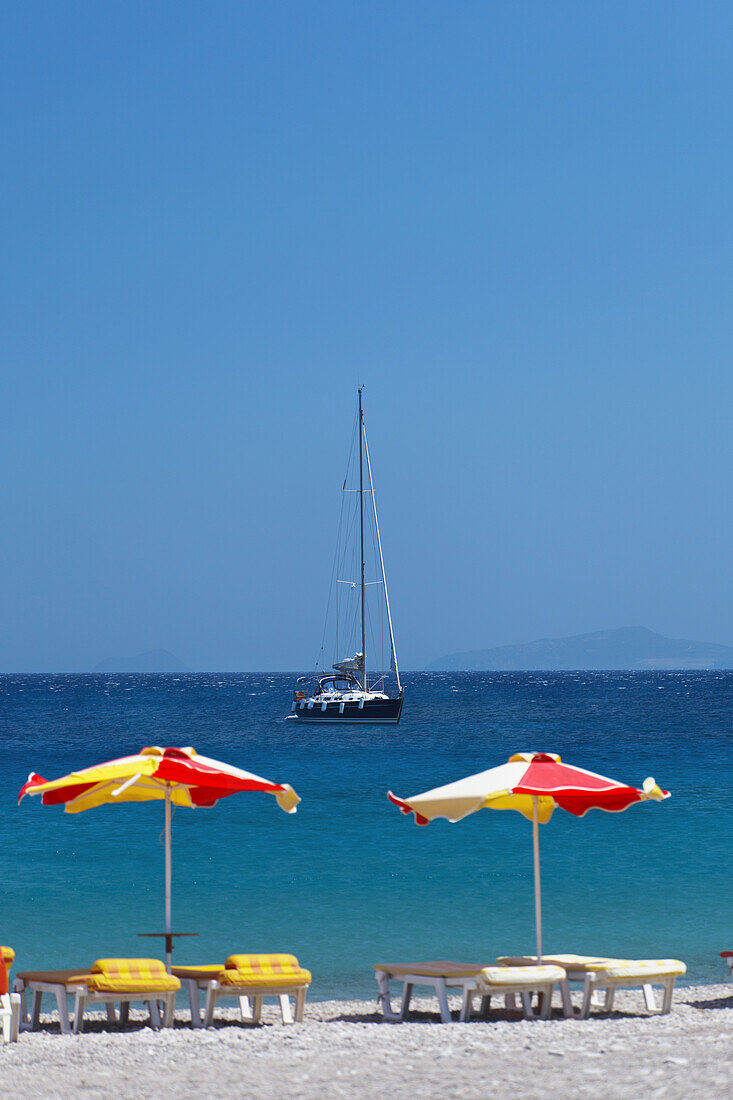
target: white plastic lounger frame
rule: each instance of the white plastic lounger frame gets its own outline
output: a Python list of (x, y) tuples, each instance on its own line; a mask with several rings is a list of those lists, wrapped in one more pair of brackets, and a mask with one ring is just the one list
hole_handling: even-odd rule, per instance
[[(217, 1001), (225, 997), (236, 998), (239, 1002), (240, 1011), (243, 1022), (260, 1023), (262, 1004), (264, 997), (274, 997), (278, 998), (283, 1024), (302, 1022), (308, 986), (301, 984), (286, 988), (280, 987), (274, 989), (265, 982), (260, 986), (246, 985), (242, 986), (222, 985), (218, 979), (189, 977), (180, 976), (179, 980), (188, 993), (192, 1027), (197, 1028), (211, 1026)], [(206, 993), (204, 1018), (202, 1022), (199, 991)], [(290, 1002), (291, 995), (295, 1002), (295, 1012), (293, 1013)]]
[[(578, 1018), (584, 1019), (588, 1017), (592, 1006), (596, 1003), (594, 996), (603, 991), (606, 996), (601, 1010), (610, 1014), (613, 1007), (615, 992), (618, 988), (642, 988), (647, 1010), (651, 1013), (667, 1014), (671, 1011), (675, 982), (680, 971), (666, 972), (662, 969), (656, 973), (650, 969), (642, 970), (631, 966), (626, 968), (618, 967), (611, 971), (603, 971), (589, 972), (584, 975), (583, 999)], [(657, 1008), (653, 990), (654, 985), (663, 986), (663, 1000), (661, 1008)]]
[[(61, 1034), (79, 1033), (83, 1030), (84, 1014), (89, 1004), (105, 1004), (108, 1022), (116, 1023), (118, 1019), (115, 1010), (115, 1002), (120, 1004), (119, 1024), (125, 1027), (129, 1018), (129, 1003), (145, 1003), (149, 1009), (151, 1027), (158, 1029), (162, 1024), (157, 1002), (164, 1002), (163, 1027), (172, 1026), (175, 1003), (175, 992), (135, 992), (127, 993), (90, 991), (86, 985), (28, 979), (16, 978), (14, 987), (17, 991), (19, 1010), (23, 1023), (23, 1030), (38, 1030), (40, 1026), (40, 1012), (43, 993), (55, 996), (58, 1011)], [(26, 992), (33, 992), (32, 1015), (28, 1017), (26, 1002)], [(70, 1022), (67, 998), (68, 993), (75, 996), (72, 1020)]]
[[(40, 1026), (40, 1014), (43, 994), (47, 994), (55, 997), (58, 1013), (61, 1034), (71, 1034), (72, 1028), (68, 1010), (67, 993), (73, 990), (63, 982), (56, 982), (25, 979), (16, 976), (14, 984), (21, 1006), (21, 1030), (38, 1030)], [(31, 1015), (28, 1012), (26, 995), (29, 991), (33, 995)]]
[(0, 994), (0, 1020), (2, 1020), (2, 1034), (5, 1043), (17, 1042), (19, 1029), (21, 1004), (20, 996), (16, 993)]
[[(665, 992), (670, 981), (669, 1002), (671, 1006), (671, 993), (676, 977), (685, 972), (684, 964), (676, 960), (626, 960), (589, 956), (559, 954), (555, 956), (545, 956), (545, 961), (563, 968), (566, 977), (558, 983), (562, 999), (565, 1018), (587, 1018), (591, 1008), (599, 1008), (603, 1011), (610, 1011), (613, 1004), (613, 995), (609, 996), (610, 986), (642, 989), (648, 1012), (658, 1011), (652, 986), (656, 984), (665, 986)], [(497, 961), (500, 966), (536, 966), (536, 959), (531, 956), (501, 956)], [(570, 987), (570, 982), (582, 985), (582, 999), (580, 1007), (574, 1009)], [(619, 973), (617, 978), (612, 977), (612, 973)], [(669, 1012), (669, 1006), (661, 1011)]]
[[(384, 1019), (395, 1023), (404, 1021), (409, 1010), (414, 985), (431, 987), (434, 991), (437, 999), (442, 1023), (449, 1023), (453, 1020), (448, 1002), (448, 991), (454, 991), (464, 994), (469, 987), (475, 989), (476, 975), (464, 977), (394, 973), (384, 970), (376, 970), (375, 975), (379, 988), (379, 999)], [(399, 1013), (392, 1010), (389, 983), (391, 979), (403, 983), (403, 991)]]
[[(485, 1017), (488, 1013), (492, 996), (504, 996), (508, 1008), (513, 1007), (514, 996), (519, 995), (525, 1019), (550, 1019), (554, 987), (565, 980), (565, 971), (560, 967), (543, 965), (536, 967), (523, 967), (511, 968), (498, 966), (486, 968), (477, 977), (472, 986), (466, 987), (460, 1018), (467, 1021), (471, 1018), (473, 998), (478, 993), (481, 997), (481, 1015)], [(534, 1013), (531, 1003), (532, 994), (538, 995), (538, 1011)]]
[[(106, 1005), (108, 1021), (112, 1023), (117, 1021), (114, 1004), (120, 1003), (119, 1024), (124, 1027), (128, 1021), (130, 1003), (143, 1003), (147, 1005), (150, 1016), (150, 1024), (155, 1029), (162, 1027), (171, 1027), (173, 1023), (176, 991), (164, 992), (158, 991), (116, 992), (112, 993), (108, 992), (91, 991), (85, 986), (78, 986), (73, 989), (76, 995), (73, 1028), (74, 1033), (83, 1032), (84, 1014), (89, 1005), (102, 1003)], [(163, 1005), (163, 1016), (161, 1021), (159, 1006), (160, 1001)]]

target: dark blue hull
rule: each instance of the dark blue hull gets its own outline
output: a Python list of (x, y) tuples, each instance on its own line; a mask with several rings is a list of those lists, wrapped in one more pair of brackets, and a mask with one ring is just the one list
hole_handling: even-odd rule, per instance
[(291, 716), (301, 721), (312, 723), (347, 724), (399, 724), (403, 701), (403, 696), (397, 698), (370, 700), (365, 700), (362, 707), (358, 702), (343, 702), (335, 701), (322, 704), (316, 702), (310, 708), (305, 700), (296, 703)]

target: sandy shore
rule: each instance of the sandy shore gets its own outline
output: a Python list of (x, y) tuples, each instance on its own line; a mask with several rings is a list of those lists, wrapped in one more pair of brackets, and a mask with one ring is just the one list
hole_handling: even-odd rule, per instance
[(145, 1025), (142, 1013), (133, 1013), (127, 1030), (110, 1029), (100, 1018), (90, 1020), (82, 1036), (61, 1036), (52, 1015), (44, 1016), (41, 1032), (21, 1034), (18, 1044), (0, 1046), (0, 1093), (22, 1098), (140, 1098), (249, 1095), (270, 1098), (380, 1097), (403, 1098), (518, 1096), (540, 1100), (550, 1097), (608, 1097), (617, 1100), (711, 1098), (733, 1093), (733, 986), (680, 987), (670, 1016), (645, 1016), (640, 991), (619, 992), (612, 1017), (578, 1021), (527, 1022), (495, 1011), (488, 1022), (440, 1025), (433, 1000), (416, 998), (414, 1020), (397, 1026), (380, 1020), (374, 1003), (334, 1001), (307, 1004), (304, 1025), (283, 1026), (274, 1007), (266, 1007), (262, 1026), (243, 1025), (230, 1009), (214, 1029), (193, 1031), (180, 1011), (174, 1029), (155, 1032)]

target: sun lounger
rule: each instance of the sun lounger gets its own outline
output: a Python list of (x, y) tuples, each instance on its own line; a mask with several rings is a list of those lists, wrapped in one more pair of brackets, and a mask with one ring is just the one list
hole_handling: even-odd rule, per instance
[(20, 997), (15, 993), (9, 993), (9, 987), (8, 974), (15, 957), (14, 951), (8, 947), (0, 947), (0, 1021), (2, 1021), (2, 1037), (4, 1042), (8, 1043), (17, 1041), (19, 1028), (20, 1014)]
[[(568, 954), (551, 955), (543, 957), (543, 963), (561, 966), (566, 971), (566, 978), (560, 985), (565, 1015), (569, 1017), (575, 1015), (582, 1019), (587, 1018), (592, 1006), (598, 1004), (598, 994), (605, 994), (600, 1003), (604, 1011), (611, 1012), (616, 988), (642, 988), (647, 1010), (667, 1014), (671, 1010), (673, 992), (676, 978), (686, 973), (686, 965), (678, 960), (637, 960), (605, 958), (600, 956), (583, 956)], [(583, 998), (581, 1006), (577, 1013), (573, 1009), (569, 987), (570, 981), (583, 983)], [(537, 959), (532, 956), (518, 957), (500, 957), (497, 961), (500, 965), (513, 966), (535, 965)], [(658, 1011), (653, 991), (653, 985), (661, 985), (664, 990), (662, 1007)]]
[[(647, 1009), (651, 1012), (670, 1013), (676, 978), (686, 973), (686, 965), (679, 960), (667, 959), (665, 960), (624, 960), (605, 964), (585, 973), (583, 1002), (580, 1012), (580, 1018), (586, 1018), (590, 1011), (593, 995), (597, 991), (606, 991), (604, 1011), (608, 1013), (612, 1010), (616, 988), (642, 988)], [(655, 984), (663, 987), (664, 993), (661, 1009), (657, 1009), (652, 988)]]
[[(283, 1023), (302, 1022), (307, 990), (312, 978), (310, 972), (301, 968), (296, 956), (283, 954), (230, 955), (224, 965), (192, 966), (173, 966), (172, 972), (186, 988), (189, 995), (192, 1027), (202, 1027), (199, 998), (199, 991), (206, 993), (203, 1027), (211, 1026), (217, 1001), (223, 998), (236, 998), (239, 1002), (242, 1021), (260, 1023), (262, 1002), (265, 997), (276, 997), (279, 1001)], [(294, 1019), (290, 1004), (291, 995), (295, 1002)]]
[[(478, 994), (481, 998), (481, 1015), (487, 1015), (492, 995), (507, 997), (518, 994), (521, 999), (523, 1014), (526, 1019), (549, 1019), (554, 986), (566, 979), (566, 971), (558, 965), (540, 965), (500, 966), (486, 967), (479, 972), (473, 985), (466, 985), (460, 1019), (465, 1022), (471, 1018), (473, 997)], [(533, 1012), (531, 1005), (532, 994), (538, 994), (538, 1013)]]
[[(21, 997), (23, 1018), (27, 1021), (26, 992), (33, 992), (33, 1008), (29, 1027), (34, 1030), (39, 1027), (41, 1000), (44, 993), (55, 996), (59, 1013), (60, 1029), (63, 1034), (82, 1032), (86, 1007), (95, 1004), (105, 1004), (109, 1022), (116, 1023), (115, 1002), (120, 1004), (120, 1023), (123, 1027), (128, 1019), (130, 1002), (147, 1003), (152, 1027), (172, 1026), (176, 992), (180, 989), (180, 982), (166, 972), (164, 964), (158, 959), (103, 959), (97, 961), (89, 968), (59, 971), (28, 971), (17, 974), (15, 986)], [(75, 997), (73, 1019), (70, 1025), (67, 1000), (68, 993)], [(158, 1006), (159, 1001), (163, 1003), (164, 1009), (162, 1022)]]
[[(89, 976), (89, 967), (68, 970), (48, 971), (26, 971), (16, 974), (14, 988), (20, 999), (21, 1009), (21, 1025), (23, 1029), (37, 1030), (40, 1023), (40, 1011), (43, 994), (55, 996), (58, 1009), (61, 1033), (66, 1034), (71, 1032), (67, 1001), (67, 993), (74, 994), (76, 990)], [(27, 993), (33, 993), (32, 1013), (29, 1017), (27, 1002)]]
[[(562, 1000), (564, 1014), (566, 1018), (574, 1018), (578, 1013), (574, 1010), (571, 997), (569, 982), (584, 982), (586, 973), (595, 965), (600, 965), (617, 961), (599, 956), (584, 956), (573, 954), (555, 954), (547, 956), (543, 954), (542, 963), (562, 967), (566, 972), (565, 977), (558, 985)], [(536, 956), (503, 956), (497, 958), (497, 963), (501, 966), (535, 966), (537, 962)]]
[[(447, 999), (449, 990), (464, 993), (469, 986), (475, 987), (476, 978), (483, 968), (483, 964), (466, 964), (443, 960), (438, 961), (408, 964), (376, 964), (374, 968), (379, 990), (379, 1000), (384, 1018), (391, 1022), (402, 1022), (408, 1012), (414, 985), (432, 987), (437, 998), (442, 1022), (447, 1024), (452, 1019)], [(392, 980), (403, 983), (403, 991), (400, 1012), (393, 1012), (391, 1005), (389, 983)]]

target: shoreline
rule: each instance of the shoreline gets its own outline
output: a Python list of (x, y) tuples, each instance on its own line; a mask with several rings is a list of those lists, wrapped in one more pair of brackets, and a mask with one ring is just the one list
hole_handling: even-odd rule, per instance
[(54, 1013), (41, 1014), (42, 1031), (21, 1033), (18, 1044), (0, 1045), (0, 1073), (4, 1093), (20, 1098), (52, 1100), (79, 1093), (87, 1100), (106, 1100), (114, 1096), (141, 1098), (205, 1095), (214, 1098), (251, 1093), (272, 1100), (284, 1095), (309, 1100), (325, 1097), (443, 1098), (447, 1096), (481, 1100), (488, 1095), (534, 1098), (608, 1095), (617, 1100), (637, 1100), (642, 1094), (672, 1100), (720, 1095), (733, 1091), (733, 984), (722, 984), (676, 988), (672, 1012), (666, 1016), (646, 1015), (640, 990), (618, 991), (613, 1014), (584, 1020), (525, 1021), (497, 1008), (486, 1021), (440, 1025), (434, 997), (415, 997), (413, 1018), (401, 1024), (386, 1023), (369, 1001), (307, 1001), (303, 1025), (282, 1025), (276, 1004), (265, 1004), (262, 1025), (243, 1024), (233, 1008), (223, 1008), (211, 1030), (192, 1030), (186, 1012), (177, 1010), (175, 1027), (155, 1032), (146, 1025), (143, 1011), (133, 1011), (127, 1028), (110, 1027), (101, 1013), (90, 1016), (83, 1035), (61, 1037)]

